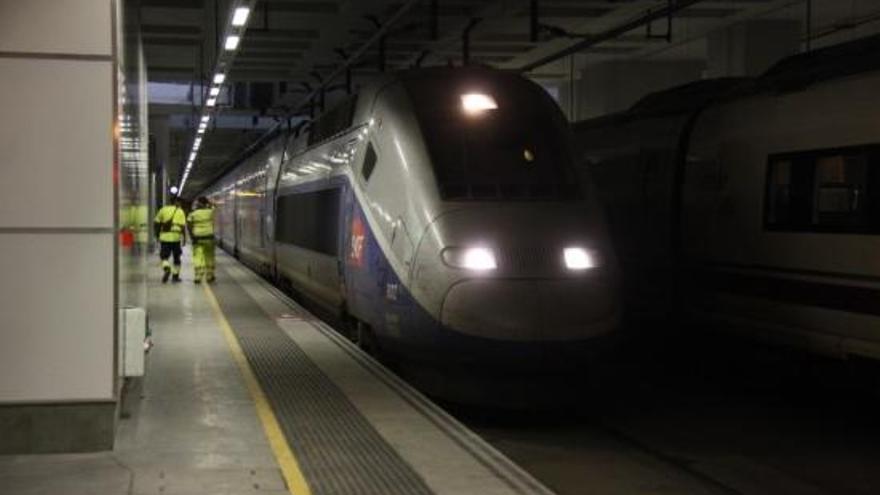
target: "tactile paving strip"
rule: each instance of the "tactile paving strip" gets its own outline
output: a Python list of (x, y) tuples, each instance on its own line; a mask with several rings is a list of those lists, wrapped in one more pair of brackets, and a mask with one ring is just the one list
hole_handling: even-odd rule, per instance
[[(338, 388), (310, 359), (299, 347), (276, 326), (243, 289), (233, 282), (220, 282), (212, 287), (225, 315), (237, 336), (241, 346), (274, 411), (286, 437), (314, 494), (349, 494), (416, 495), (433, 493), (418, 475), (379, 434)], [(222, 281), (229, 281), (231, 277), (217, 277)]]

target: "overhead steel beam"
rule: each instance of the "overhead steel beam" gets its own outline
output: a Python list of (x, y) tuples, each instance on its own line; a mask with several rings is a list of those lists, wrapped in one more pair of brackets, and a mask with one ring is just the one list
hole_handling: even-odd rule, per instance
[(439, 36), (439, 0), (431, 0), (430, 5), (430, 16), (429, 20), (430, 30), (430, 41), (436, 41)]
[[(328, 84), (344, 73), (348, 69), (353, 66), (368, 49), (387, 35), (393, 25), (399, 20), (413, 7), (422, 0), (408, 0), (405, 4), (400, 7), (375, 33), (342, 64), (337, 67), (331, 74), (325, 77), (324, 84)], [(309, 95), (301, 100), (297, 105), (293, 107), (293, 112), (297, 112), (301, 108), (312, 98), (316, 95), (318, 90), (317, 89)]]
[[(347, 67), (345, 74), (345, 78), (344, 89), (348, 95), (352, 94), (352, 71), (351, 67)], [(344, 49), (340, 48), (335, 48), (334, 52), (339, 55), (342, 60), (347, 60), (348, 56)]]
[(539, 28), (540, 30), (539, 19), (539, 7), (538, 0), (530, 0), (530, 42), (534, 43), (538, 42)]
[(414, 67), (421, 67), (421, 65), (427, 56), (430, 55), (431, 51), (429, 50), (423, 50), (420, 54), (419, 56), (414, 63)]
[(678, 0), (669, 3), (664, 7), (646, 13), (618, 26), (585, 38), (581, 41), (550, 55), (545, 56), (535, 61), (526, 64), (520, 67), (520, 71), (530, 71), (586, 49), (595, 45), (618, 37), (634, 29), (638, 28), (656, 20), (671, 16), (680, 11), (701, 2), (702, 0)]
[(480, 18), (472, 18), (462, 32), (462, 65), (465, 66), (469, 65), (470, 61), (470, 41), (471, 31), (483, 20)]
[[(321, 87), (312, 89), (308, 94), (296, 103), (285, 117), (297, 114), (309, 104), (310, 117), (314, 119), (314, 99), (322, 89), (355, 65), (368, 49), (389, 33), (391, 27), (416, 5), (423, 0), (408, 0), (359, 48), (343, 63), (327, 76), (324, 77)], [(282, 127), (282, 123), (278, 123), (264, 133), (233, 159), (217, 167), (220, 171), (199, 185), (206, 187), (213, 183), (238, 163), (243, 156), (260, 146), (277, 131)], [(281, 122), (286, 119), (282, 118)]]

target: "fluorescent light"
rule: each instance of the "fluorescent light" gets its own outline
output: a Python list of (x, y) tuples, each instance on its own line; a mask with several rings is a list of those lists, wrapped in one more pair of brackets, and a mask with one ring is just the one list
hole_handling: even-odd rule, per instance
[(216, 98), (209, 98), (206, 103), (207, 107), (211, 107), (215, 106), (216, 102)]
[(226, 75), (223, 73), (219, 73), (214, 76), (213, 83), (218, 85), (223, 83), (225, 81)]
[(595, 261), (591, 255), (586, 249), (579, 247), (570, 247), (564, 249), (564, 259), (567, 268), (571, 270), (583, 270), (593, 268), (596, 266)]
[(480, 114), (488, 110), (494, 110), (498, 108), (494, 98), (488, 95), (480, 93), (461, 94), (462, 108), (467, 114), (474, 115)]
[(201, 121), (204, 125), (205, 124), (210, 120), (210, 116), (209, 115), (205, 115), (201, 117)]
[(225, 49), (231, 51), (237, 49), (238, 45), (240, 41), (240, 36), (235, 35), (231, 35), (226, 38), (225, 43)]
[(171, 194), (177, 194), (178, 190), (179, 191), (178, 187), (174, 186), (171, 186), (170, 190)]
[(220, 92), (220, 87), (212, 87), (209, 92), (209, 95), (212, 96), (218, 96)]
[(205, 130), (205, 128), (203, 127), (199, 127), (197, 131), (197, 134), (202, 135), (200, 134), (204, 134)]
[(250, 11), (250, 9), (246, 7), (240, 7), (235, 9), (232, 21), (232, 26), (243, 26), (247, 21)]

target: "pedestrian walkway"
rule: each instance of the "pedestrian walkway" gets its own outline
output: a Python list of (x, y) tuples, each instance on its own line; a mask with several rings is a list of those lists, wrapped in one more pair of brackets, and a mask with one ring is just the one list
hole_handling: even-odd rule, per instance
[(141, 386), (135, 386), (127, 395), (118, 429), (115, 450), (107, 453), (0, 457), (0, 494), (70, 494), (194, 494), (288, 493), (245, 383), (218, 324), (217, 316), (201, 288), (191, 283), (192, 273), (190, 261), (186, 256), (183, 269), (184, 283), (161, 285), (159, 270), (151, 272), (149, 287), (150, 321), (155, 346), (148, 355), (146, 375)]
[(494, 495), (551, 493), (540, 483), (319, 320), (224, 253), (219, 255), (216, 284), (193, 284), (190, 258), (184, 257), (184, 282), (161, 284), (159, 269), (150, 274), (149, 313), (155, 346), (148, 355), (146, 377), (127, 391), (113, 453), (0, 457), (0, 494), (41, 494), (227, 495), (240, 494), (351, 495), (469, 494)]

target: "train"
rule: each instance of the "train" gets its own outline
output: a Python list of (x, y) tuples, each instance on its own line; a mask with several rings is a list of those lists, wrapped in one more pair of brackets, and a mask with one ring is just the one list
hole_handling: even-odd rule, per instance
[(442, 388), (451, 374), (485, 371), (497, 375), (554, 374), (579, 367), (613, 344), (621, 321), (619, 270), (596, 194), (577, 172), (571, 127), (555, 102), (542, 87), (516, 73), (480, 67), (430, 67), (387, 74), (296, 131), (279, 130), (204, 192), (215, 205), (218, 244), (246, 264), (317, 309), (344, 323), (342, 329), (364, 348), (395, 363), (416, 363), (420, 369), (432, 369), (432, 384)]
[(625, 112), (575, 123), (580, 169), (589, 171), (608, 214), (609, 229), (619, 259), (627, 316), (637, 321), (686, 326), (702, 334), (718, 331), (790, 349), (836, 357), (875, 360), (880, 356), (880, 138), (880, 58), (880, 37), (874, 36), (788, 57), (757, 78), (732, 78), (700, 81), (646, 96)]

